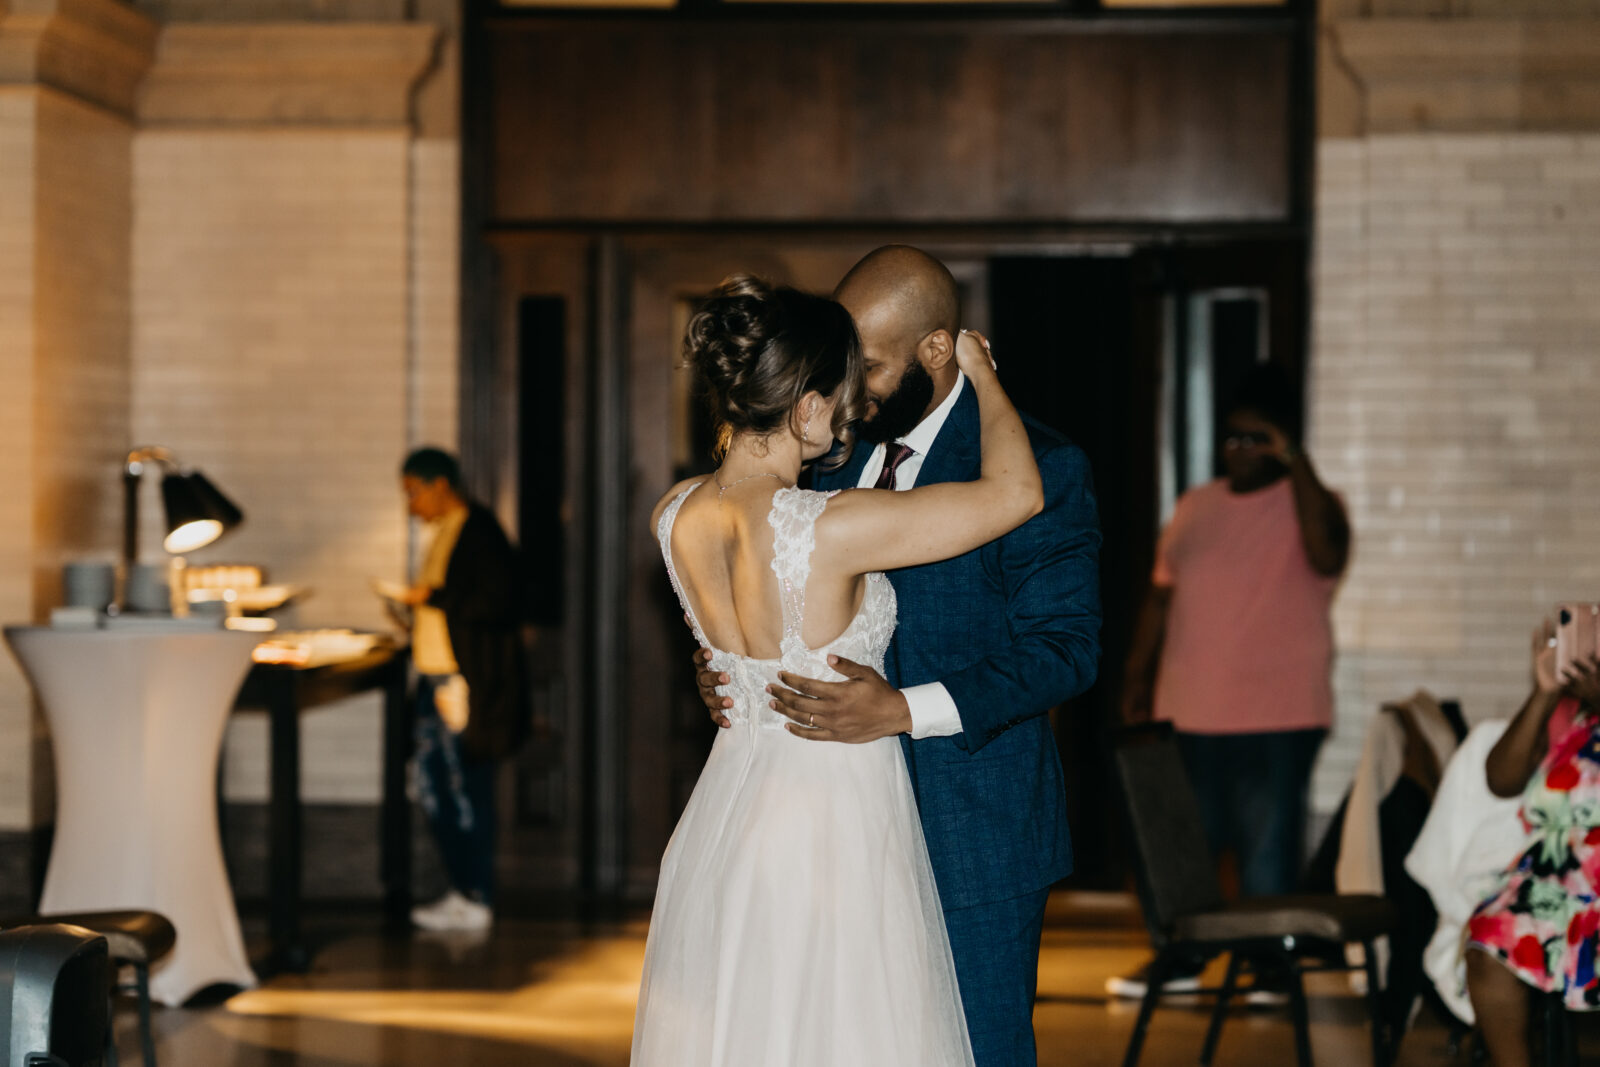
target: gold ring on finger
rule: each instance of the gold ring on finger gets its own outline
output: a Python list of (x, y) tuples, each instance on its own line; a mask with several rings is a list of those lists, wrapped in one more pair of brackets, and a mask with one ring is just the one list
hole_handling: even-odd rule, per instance
[(814, 712), (808, 714), (808, 726), (813, 727), (813, 729), (815, 725), (814, 716)]

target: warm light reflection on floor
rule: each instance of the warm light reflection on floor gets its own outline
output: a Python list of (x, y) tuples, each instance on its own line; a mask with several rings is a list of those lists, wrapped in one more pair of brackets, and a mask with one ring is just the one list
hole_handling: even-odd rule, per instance
[[(558, 1067), (626, 1067), (647, 924), (642, 921), (584, 930), (569, 922), (505, 921), (485, 938), (380, 934), (370, 919), (338, 925), (330, 919), (311, 974), (277, 977), (262, 988), (236, 995), (219, 1008), (166, 1010), (157, 1014), (158, 1049), (163, 1067)], [(1127, 902), (1079, 896), (1054, 898), (1043, 941), (1035, 1022), (1040, 1064), (1103, 1067), (1120, 1064), (1137, 1005), (1105, 999), (1104, 978), (1136, 967), (1148, 953), (1146, 938)], [(1322, 975), (1309, 984), (1313, 1043), (1318, 1063), (1346, 1066), (1367, 1063), (1367, 1033), (1362, 1005), (1338, 976)], [(1219, 1064), (1276, 1067), (1293, 1062), (1291, 1030), (1284, 1012), (1242, 1010), (1230, 1016), (1218, 1053)], [(1161, 1009), (1153, 1021), (1142, 1067), (1195, 1062), (1207, 1023), (1206, 1003), (1191, 998)], [(1429, 1020), (1406, 1040), (1396, 1067), (1446, 1064), (1444, 1027)], [(137, 1048), (130, 1013), (121, 1013), (118, 1044), (132, 1056)]]
[(243, 1016), (292, 1017), (485, 1037), (547, 1046), (552, 1040), (628, 1044), (643, 956), (643, 942), (636, 938), (615, 938), (581, 943), (559, 957), (543, 963), (537, 979), (511, 990), (349, 990), (264, 988), (245, 992), (226, 1001), (226, 1011)]

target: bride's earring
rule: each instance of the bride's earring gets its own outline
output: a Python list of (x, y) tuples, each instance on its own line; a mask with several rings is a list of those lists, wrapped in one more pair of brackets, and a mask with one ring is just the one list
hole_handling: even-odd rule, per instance
[(803, 423), (802, 432), (802, 443), (808, 447), (812, 443), (809, 438), (809, 427), (811, 418), (808, 414)]

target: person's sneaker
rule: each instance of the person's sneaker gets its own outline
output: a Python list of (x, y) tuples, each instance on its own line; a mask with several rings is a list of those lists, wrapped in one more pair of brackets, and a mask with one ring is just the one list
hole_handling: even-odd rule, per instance
[[(1136, 971), (1128, 975), (1108, 977), (1105, 982), (1105, 992), (1111, 996), (1129, 999), (1143, 999), (1148, 989), (1148, 979), (1151, 963), (1147, 962)], [(1183, 994), (1197, 992), (1201, 987), (1200, 976), (1205, 966), (1205, 960), (1181, 962), (1176, 972), (1169, 975), (1162, 985), (1162, 994)]]
[(1281, 968), (1268, 966), (1262, 969), (1255, 974), (1251, 984), (1240, 992), (1240, 998), (1246, 1005), (1254, 1007), (1274, 1008), (1286, 1005), (1289, 1000), (1289, 977)]
[(470, 899), (452, 889), (433, 904), (413, 908), (411, 915), (413, 924), (425, 931), (479, 931), (488, 929), (493, 923), (493, 910), (487, 905)]

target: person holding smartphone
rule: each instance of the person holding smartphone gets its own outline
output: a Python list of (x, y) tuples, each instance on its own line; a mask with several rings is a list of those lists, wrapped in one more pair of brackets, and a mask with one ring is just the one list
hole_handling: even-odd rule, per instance
[(1532, 653), (1533, 688), (1519, 712), (1490, 753), (1485, 768), (1490, 791), (1501, 797), (1523, 797), (1519, 816), (1528, 835), (1526, 846), (1505, 870), (1494, 892), (1481, 904), (1468, 924), (1465, 954), (1468, 993), (1494, 1067), (1526, 1067), (1531, 1060), (1526, 1042), (1530, 988), (1560, 996), (1567, 1011), (1590, 1011), (1600, 1008), (1600, 973), (1596, 972), (1600, 938), (1600, 705), (1600, 663), (1591, 652), (1559, 664), (1555, 621), (1547, 620), (1534, 634)]

